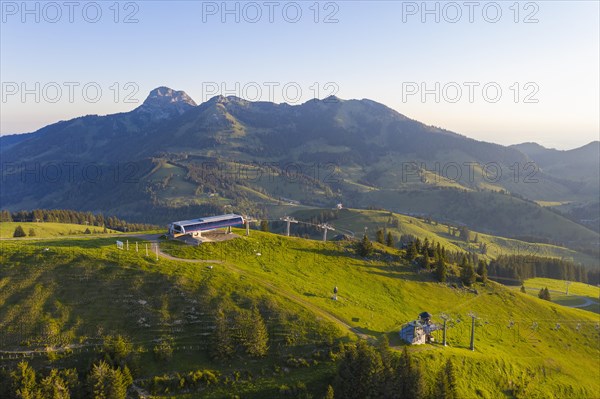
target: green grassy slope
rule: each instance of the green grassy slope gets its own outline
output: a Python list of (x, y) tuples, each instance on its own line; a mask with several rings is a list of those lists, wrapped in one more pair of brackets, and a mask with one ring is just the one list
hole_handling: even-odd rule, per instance
[[(176, 256), (204, 259), (219, 258), (249, 275), (306, 299), (364, 333), (373, 335), (390, 334), (394, 342), (398, 343), (397, 331), (404, 322), (414, 319), (418, 313), (425, 310), (435, 314), (446, 312), (454, 319), (449, 333), (451, 349), (432, 346), (419, 348), (424, 361), (431, 362), (432, 370), (441, 365), (443, 355), (455, 357), (460, 365), (462, 397), (476, 397), (471, 382), (477, 376), (477, 386), (482, 397), (500, 397), (510, 384), (522, 380), (529, 397), (582, 397), (600, 394), (599, 374), (589, 370), (598, 370), (598, 316), (588, 312), (561, 307), (505, 288), (495, 283), (477, 287), (478, 294), (433, 282), (428, 274), (415, 274), (409, 267), (397, 265), (391, 253), (378, 260), (366, 260), (354, 257), (348, 244), (319, 242), (252, 232), (250, 237), (226, 242), (190, 247), (174, 242), (163, 243), (163, 249)], [(479, 314), (475, 353), (468, 352), (469, 334), (468, 311)], [(339, 287), (339, 301), (332, 301), (331, 292), (334, 285)], [(578, 393), (570, 394), (570, 386)]]
[[(357, 235), (363, 234), (365, 226), (370, 237), (374, 240), (375, 230), (385, 228), (395, 236), (396, 240), (403, 234), (410, 234), (422, 239), (426, 238), (437, 242), (451, 250), (469, 251), (479, 253), (484, 242), (487, 246), (487, 255), (480, 255), (484, 258), (492, 259), (500, 255), (535, 255), (539, 256), (570, 259), (574, 262), (596, 267), (600, 266), (599, 260), (587, 254), (575, 251), (567, 248), (554, 245), (538, 243), (532, 243), (471, 231), (471, 237), (472, 241), (477, 235), (478, 243), (466, 242), (458, 237), (450, 234), (448, 225), (436, 222), (430, 223), (420, 218), (383, 211), (352, 209), (343, 209), (338, 212), (338, 217), (330, 222), (333, 226), (352, 231)], [(306, 219), (318, 215), (321, 209), (308, 209), (291, 213), (298, 219)], [(397, 228), (388, 222), (394, 219), (398, 221)]]
[[(24, 230), (26, 234), (29, 234), (29, 230), (33, 228), (35, 232), (35, 237), (39, 237), (43, 238), (83, 234), (88, 227), (92, 233), (102, 233), (103, 229), (102, 227), (75, 224), (63, 223), (41, 222), (43, 223), (31, 222), (2, 222), (0, 225), (0, 238), (12, 238), (15, 228), (20, 225)], [(108, 229), (108, 233), (118, 233), (120, 232)]]
[[(319, 381), (332, 373), (332, 363), (326, 359), (308, 370), (300, 368), (283, 372), (288, 356), (300, 356), (310, 362), (315, 351), (329, 348), (336, 339), (345, 337), (348, 333), (310, 311), (256, 284), (250, 284), (243, 277), (215, 264), (209, 269), (210, 263), (197, 264), (145, 257), (145, 242), (139, 242), (140, 253), (134, 250), (135, 239), (130, 238), (130, 251), (117, 251), (112, 238), (26, 241), (2, 241), (0, 249), (0, 367), (9, 367), (25, 357), (35, 366), (69, 367), (76, 366), (85, 372), (92, 358), (100, 356), (97, 351), (106, 335), (122, 334), (130, 339), (139, 353), (134, 366), (135, 377), (141, 385), (151, 377), (200, 369), (213, 369), (230, 378), (233, 373), (241, 373), (240, 382), (231, 386), (219, 386), (207, 393), (205, 397), (223, 397), (225, 391), (233, 393), (238, 392), (246, 397), (272, 397), (281, 383), (307, 379), (314, 382), (316, 389), (326, 389)], [(258, 306), (269, 330), (270, 355), (263, 359), (234, 358), (228, 362), (212, 361), (207, 354), (214, 322), (214, 313), (217, 307), (238, 312), (248, 311), (253, 306)], [(172, 337), (175, 349), (172, 361), (166, 362), (154, 359), (152, 351), (157, 339)], [(51, 349), (70, 348), (66, 353), (57, 354)]]
[[(568, 296), (567, 293), (567, 286), (565, 281), (546, 278), (533, 278), (525, 281), (524, 284), (527, 293), (537, 297), (541, 288), (548, 288), (550, 291), (552, 302), (562, 305), (591, 311), (596, 313), (600, 313), (600, 287), (594, 286), (587, 284), (576, 282), (570, 282), (568, 286)], [(513, 289), (520, 289), (520, 287), (513, 287)]]
[(451, 220), (456, 223), (460, 222), (466, 224), (474, 230), (495, 232), (493, 234), (513, 237), (520, 236), (540, 237), (571, 245), (594, 244), (598, 242), (599, 234), (566, 218), (536, 204), (510, 196), (487, 192), (470, 192), (458, 190), (432, 190), (401, 191), (397, 190), (381, 190), (369, 192), (361, 196), (353, 206), (362, 208), (377, 207), (407, 214), (417, 214), (428, 215), (437, 220)]
[[(250, 237), (192, 247), (173, 241), (162, 242), (160, 249), (175, 256), (207, 261), (202, 264), (145, 257), (143, 251), (117, 251), (111, 238), (27, 241), (2, 241), (0, 249), (0, 351), (38, 350), (50, 346), (74, 345), (72, 353), (51, 361), (46, 353), (29, 360), (37, 366), (86, 366), (94, 353), (82, 351), (100, 342), (104, 334), (125, 334), (141, 350), (134, 376), (143, 380), (158, 375), (201, 368), (217, 369), (223, 376), (238, 372), (243, 376), (238, 384), (216, 386), (202, 393), (207, 397), (224, 397), (226, 392), (248, 397), (277, 397), (277, 386), (303, 380), (315, 397), (321, 397), (335, 367), (330, 360), (314, 357), (315, 350), (328, 349), (334, 340), (358, 332), (372, 337), (388, 334), (394, 346), (401, 344), (397, 334), (399, 327), (425, 309), (437, 317), (441, 311), (450, 314), (449, 347), (430, 345), (411, 348), (430, 376), (435, 374), (448, 356), (455, 360), (460, 398), (501, 397), (518, 390), (522, 398), (587, 398), (600, 396), (598, 315), (581, 310), (565, 308), (491, 283), (468, 290), (434, 282), (428, 273), (416, 274), (411, 267), (398, 262), (399, 251), (379, 247), (380, 254), (371, 260), (354, 257), (350, 243), (325, 243), (252, 231)], [(208, 335), (212, 327), (211, 311), (218, 305), (241, 311), (258, 304), (270, 332), (270, 355), (263, 359), (234, 358), (231, 362), (214, 362), (207, 357)], [(168, 364), (153, 359), (151, 352), (156, 339), (172, 335), (177, 350)], [(469, 351), (470, 310), (478, 314), (474, 352)], [(289, 354), (309, 359), (311, 367), (295, 369), (285, 362)], [(14, 364), (16, 354), (8, 361), (5, 352), (0, 354), (2, 365)], [(339, 301), (331, 300), (333, 286), (339, 286)]]

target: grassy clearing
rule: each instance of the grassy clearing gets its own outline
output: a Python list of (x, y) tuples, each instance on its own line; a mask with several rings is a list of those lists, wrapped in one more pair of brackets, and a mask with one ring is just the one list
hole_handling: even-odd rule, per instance
[[(88, 227), (93, 234), (104, 232), (103, 231), (103, 227), (63, 223), (41, 222), (2, 222), (0, 225), (0, 238), (12, 238), (15, 228), (20, 225), (28, 235), (30, 229), (35, 229), (35, 237), (41, 238), (56, 237), (72, 235), (82, 235)], [(117, 231), (108, 229), (108, 233), (120, 233)]]
[[(539, 290), (546, 287), (550, 290), (552, 302), (567, 307), (574, 307), (600, 314), (600, 287), (577, 282), (570, 282), (568, 288), (569, 296), (566, 292), (567, 288), (565, 281), (545, 278), (536, 278), (526, 280), (524, 284), (527, 294), (537, 297)], [(520, 287), (513, 287), (514, 290)]]

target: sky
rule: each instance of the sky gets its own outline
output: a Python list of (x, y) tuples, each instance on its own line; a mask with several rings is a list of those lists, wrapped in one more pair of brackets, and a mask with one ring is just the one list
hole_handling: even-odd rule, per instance
[(313, 98), (324, 98), (332, 94), (343, 99), (366, 98), (382, 103), (411, 118), (477, 139), (506, 145), (534, 141), (551, 148), (572, 149), (600, 138), (600, 54), (599, 31), (600, 9), (598, 1), (405, 2), (401, 1), (246, 1), (242, 2), (202, 1), (108, 1), (39, 2), (1, 1), (0, 68), (2, 87), (0, 107), (0, 134), (31, 132), (51, 123), (88, 114), (105, 114), (128, 111), (140, 105), (151, 90), (162, 85), (187, 92), (198, 104), (217, 94), (232, 95), (248, 99), (298, 104)]

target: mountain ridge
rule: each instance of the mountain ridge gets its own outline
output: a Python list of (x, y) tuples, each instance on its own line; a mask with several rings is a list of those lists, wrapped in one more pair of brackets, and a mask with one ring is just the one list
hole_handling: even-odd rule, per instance
[[(407, 207), (395, 193), (419, 190), (430, 193), (434, 190), (463, 190), (466, 196), (449, 195), (443, 198), (456, 202), (436, 209), (423, 205), (422, 210), (410, 206), (411, 212), (426, 212), (444, 217), (453, 209), (453, 215), (465, 215), (455, 207), (469, 209), (469, 201), (480, 202), (485, 197), (470, 195), (482, 191), (497, 195), (511, 194), (530, 200), (586, 202), (596, 197), (598, 184), (589, 172), (583, 180), (561, 170), (537, 166), (533, 159), (516, 148), (480, 141), (411, 119), (384, 105), (371, 100), (316, 99), (295, 105), (248, 101), (234, 96), (215, 96), (197, 106), (185, 92), (161, 87), (152, 91), (144, 103), (132, 111), (102, 116), (88, 115), (49, 125), (0, 150), (3, 162), (12, 166), (2, 170), (3, 186), (11, 188), (0, 192), (1, 203), (7, 208), (53, 208), (55, 203), (81, 210), (98, 210), (136, 218), (153, 208), (170, 209), (207, 204), (216, 209), (215, 196), (248, 212), (278, 204), (282, 197), (310, 206), (328, 206), (343, 201), (357, 207), (381, 207), (401, 211)], [(67, 179), (69, 170), (58, 170), (62, 173), (55, 181), (44, 176), (47, 165), (69, 165), (97, 170), (103, 181), (94, 181), (83, 173), (76, 179)], [(260, 175), (275, 174), (280, 179), (251, 179), (225, 171), (229, 167), (250, 168)], [(292, 182), (286, 178), (290, 165), (299, 172)], [(129, 179), (123, 180), (124, 173), (115, 173), (125, 166), (130, 167)], [(219, 175), (206, 171), (216, 166)], [(504, 225), (502, 232), (511, 230)]]

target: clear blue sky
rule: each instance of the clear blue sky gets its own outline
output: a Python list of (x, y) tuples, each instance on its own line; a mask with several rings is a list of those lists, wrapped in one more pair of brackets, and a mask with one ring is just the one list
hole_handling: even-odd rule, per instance
[[(446, 2), (427, 2), (432, 14), (425, 14), (421, 2), (355, 1), (316, 2), (263, 2), (227, 2), (227, 8), (240, 11), (225, 15), (221, 2), (185, 1), (143, 1), (118, 3), (119, 15), (115, 15), (114, 1), (98, 2), (102, 15), (96, 19), (97, 6), (88, 2), (76, 2), (70, 23), (69, 8), (59, 1), (61, 15), (45, 3), (27, 2), (33, 13), (27, 14), (19, 2), (2, 1), (1, 48), (1, 70), (2, 92), (0, 132), (6, 134), (33, 131), (49, 123), (86, 114), (103, 114), (127, 111), (140, 104), (124, 102), (125, 95), (139, 89), (130, 99), (142, 101), (151, 89), (163, 85), (185, 91), (199, 103), (214, 95), (216, 87), (224, 85), (229, 94), (256, 99), (259, 87), (263, 100), (295, 100), (298, 86), (303, 94), (296, 102), (333, 93), (342, 98), (371, 98), (424, 123), (440, 126), (477, 139), (506, 144), (535, 141), (549, 147), (573, 148), (598, 139), (600, 128), (599, 1), (563, 1), (521, 2), (481, 2), (472, 10), (459, 1), (457, 9)], [(95, 95), (93, 85), (85, 98), (81, 87), (91, 82), (103, 89), (97, 103), (90, 102)], [(33, 94), (21, 97), (22, 84), (35, 92), (36, 82), (40, 82), (39, 104)], [(70, 103), (67, 82), (77, 83)], [(138, 22), (124, 23), (125, 17), (131, 13)], [(298, 22), (292, 23), (296, 16), (297, 4), (302, 12)], [(56, 101), (56, 85), (60, 86), (62, 97)], [(467, 82), (473, 82), (471, 102)], [(258, 8), (263, 15), (253, 24)], [(423, 87), (432, 91), (422, 99)], [(333, 23), (324, 23), (328, 15)]]

